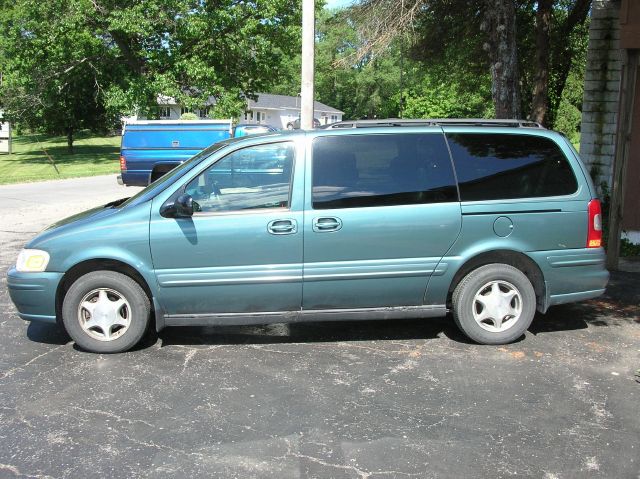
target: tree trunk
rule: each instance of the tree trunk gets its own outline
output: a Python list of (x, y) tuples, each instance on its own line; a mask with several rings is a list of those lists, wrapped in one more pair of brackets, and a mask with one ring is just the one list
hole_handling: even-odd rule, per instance
[(516, 36), (516, 20), (514, 0), (485, 0), (485, 20), (483, 26), (488, 38), (484, 49), (488, 51), (492, 80), (492, 95), (497, 119), (521, 118), (521, 107)]
[(553, 0), (539, 0), (536, 15), (536, 70), (533, 89), (531, 116), (532, 120), (544, 125), (546, 121), (549, 107), (549, 81), (550, 29)]
[[(558, 33), (557, 37), (563, 41), (554, 42), (552, 54), (552, 63), (551, 68), (554, 72), (554, 76), (548, 97), (549, 97), (550, 114), (554, 114), (559, 107), (566, 82), (570, 72), (573, 61), (574, 52), (571, 47), (570, 36), (578, 25), (584, 24), (588, 16), (589, 11), (593, 0), (576, 0), (565, 21), (558, 29)], [(547, 123), (552, 127), (554, 118), (548, 118)]]
[(68, 127), (66, 131), (67, 133), (67, 141), (68, 151), (69, 155), (74, 153), (73, 144), (74, 139), (73, 136), (74, 131), (73, 127)]

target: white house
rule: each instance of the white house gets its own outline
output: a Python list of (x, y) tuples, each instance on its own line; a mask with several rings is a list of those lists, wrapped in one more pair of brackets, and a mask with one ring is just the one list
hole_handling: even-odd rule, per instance
[[(268, 124), (280, 128), (286, 128), (288, 124), (293, 123), (300, 115), (300, 104), (301, 100), (299, 96), (292, 96), (257, 93), (257, 101), (247, 100), (247, 110), (243, 118), (238, 119), (240, 123), (259, 124)], [(179, 119), (182, 114), (188, 112), (193, 112), (201, 118), (207, 118), (211, 106), (215, 104), (215, 99), (211, 97), (204, 108), (192, 110), (183, 107), (177, 103), (175, 99), (167, 96), (158, 96), (160, 119)], [(314, 105), (314, 117), (323, 125), (337, 122), (342, 120), (343, 112), (327, 105), (316, 101)], [(129, 119), (137, 119), (135, 116)]]
[(11, 126), (9, 122), (3, 120), (3, 112), (4, 111), (0, 110), (0, 153), (5, 153), (12, 154), (11, 133)]
[[(251, 100), (248, 101), (248, 109), (244, 116), (244, 122), (249, 123), (268, 124), (282, 128), (286, 128), (288, 124), (293, 122), (300, 117), (301, 106), (300, 108), (301, 98), (298, 96), (292, 96), (257, 93), (257, 101)], [(342, 120), (343, 112), (325, 104), (315, 101), (314, 104), (314, 118), (318, 119), (321, 125), (331, 124)]]

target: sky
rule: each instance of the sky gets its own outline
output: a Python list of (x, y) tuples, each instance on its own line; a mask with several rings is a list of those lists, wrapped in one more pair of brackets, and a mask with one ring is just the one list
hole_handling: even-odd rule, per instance
[(353, 2), (353, 0), (326, 0), (326, 8), (331, 8), (344, 7)]

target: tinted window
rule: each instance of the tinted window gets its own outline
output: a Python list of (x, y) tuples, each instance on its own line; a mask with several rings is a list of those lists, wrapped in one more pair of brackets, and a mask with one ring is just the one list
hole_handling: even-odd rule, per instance
[(313, 209), (321, 209), (382, 206), (457, 201), (457, 191), (450, 159), (444, 138), (441, 134), (394, 134), (390, 135), (365, 135), (331, 136), (316, 138), (313, 143)]
[(191, 181), (184, 190), (194, 198), (194, 211), (209, 212), (220, 212), (267, 208), (289, 208), (290, 185), (294, 155), (294, 147), (292, 143), (280, 143), (249, 147), (233, 152), (215, 163)]
[(527, 135), (483, 134), (447, 134), (458, 178), (461, 200), (466, 201), (543, 197), (573, 194), (577, 189), (577, 182), (569, 163), (560, 149), (553, 141), (547, 138)]

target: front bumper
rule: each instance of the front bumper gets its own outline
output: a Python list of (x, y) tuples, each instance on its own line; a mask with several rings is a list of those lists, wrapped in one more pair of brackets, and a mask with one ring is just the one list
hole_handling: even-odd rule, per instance
[(10, 297), (17, 309), (19, 317), (28, 321), (38, 321), (52, 323), (56, 323), (56, 307), (55, 302), (57, 289), (64, 273), (51, 272), (33, 273), (23, 273), (19, 272), (13, 267), (7, 272), (7, 285)]

